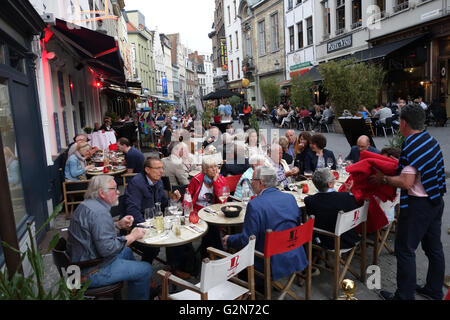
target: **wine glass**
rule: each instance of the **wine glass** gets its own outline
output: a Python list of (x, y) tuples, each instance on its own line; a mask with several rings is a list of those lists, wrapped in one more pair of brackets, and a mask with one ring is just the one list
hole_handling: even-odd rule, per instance
[(307, 179), (311, 179), (313, 174), (313, 172), (311, 171), (306, 171), (305, 170), (304, 175)]
[(222, 204), (224, 204), (227, 200), (230, 195), (230, 191), (229, 187), (225, 185), (226, 186), (223, 186), (219, 193), (219, 199)]
[(144, 218), (146, 222), (148, 222), (154, 217), (155, 209), (156, 208), (145, 208), (144, 211)]

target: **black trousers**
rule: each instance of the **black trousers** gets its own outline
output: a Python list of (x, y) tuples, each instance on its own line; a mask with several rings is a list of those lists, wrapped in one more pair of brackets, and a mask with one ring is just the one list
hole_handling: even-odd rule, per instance
[(396, 297), (403, 300), (415, 300), (416, 274), (416, 257), (415, 253), (420, 243), (429, 261), (425, 290), (431, 297), (442, 300), (443, 296), (442, 288), (445, 276), (445, 261), (441, 239), (441, 230), (442, 218), (444, 207), (444, 202), (441, 198), (439, 203), (435, 205), (427, 198), (421, 198), (409, 196), (408, 201), (408, 207), (401, 209), (398, 222), (398, 229), (397, 238), (395, 244), (395, 253), (397, 260), (397, 287)]

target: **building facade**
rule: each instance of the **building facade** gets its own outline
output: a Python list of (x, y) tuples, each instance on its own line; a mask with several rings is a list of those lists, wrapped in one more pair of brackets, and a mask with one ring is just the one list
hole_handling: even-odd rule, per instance
[(330, 60), (351, 57), (359, 61), (373, 61), (382, 64), (387, 74), (381, 93), (380, 100), (384, 102), (394, 101), (400, 97), (411, 101), (421, 95), (428, 104), (433, 102), (439, 103), (450, 111), (450, 105), (447, 69), (449, 65), (449, 49), (450, 6), (447, 1), (435, 0), (382, 0), (373, 2), (356, 0), (350, 1), (329, 1), (322, 2), (316, 0), (315, 20), (316, 38), (316, 57), (318, 64)]
[(286, 80), (291, 80), (292, 77), (306, 73), (316, 63), (315, 50), (316, 50), (315, 46), (314, 21), (314, 16), (316, 1), (289, 0), (284, 0), (285, 20), (285, 29), (286, 75), (285, 73)]
[(134, 54), (133, 64), (135, 67), (133, 73), (133, 81), (141, 82), (142, 90), (143, 93), (153, 94), (156, 93), (155, 67), (153, 49), (153, 35), (150, 30), (146, 26), (145, 21), (145, 17), (140, 11), (126, 11), (127, 21), (127, 31), (130, 44)]
[(165, 78), (163, 76), (163, 96), (170, 101), (174, 101), (174, 91), (173, 74), (172, 59), (171, 52), (172, 52), (170, 39), (164, 34), (160, 34), (161, 43), (164, 57)]
[(261, 106), (264, 102), (260, 88), (260, 82), (271, 78), (281, 85), (285, 79), (285, 70), (286, 62), (284, 27), (284, 1), (276, 0), (247, 0), (240, 3), (239, 12), (241, 19), (243, 41), (245, 77), (250, 80), (250, 85), (246, 92), (249, 103), (255, 106)]
[(228, 64), (228, 87), (232, 89), (240, 89), (242, 86), (243, 73), (242, 68), (243, 55), (242, 44), (242, 35), (241, 20), (238, 14), (239, 5), (241, 1), (233, 0), (224, 0), (224, 15), (225, 37), (227, 42)]
[(212, 58), (214, 66), (214, 76), (213, 80), (215, 89), (222, 89), (227, 88), (228, 76), (229, 72), (227, 46), (227, 41), (225, 33), (224, 8), (224, 0), (215, 0), (215, 9), (214, 18), (213, 29), (209, 35), (208, 35), (211, 40), (212, 38), (212, 46), (213, 54)]

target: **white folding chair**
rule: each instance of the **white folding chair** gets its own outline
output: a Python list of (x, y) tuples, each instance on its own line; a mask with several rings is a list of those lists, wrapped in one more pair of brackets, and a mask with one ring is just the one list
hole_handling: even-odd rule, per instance
[[(367, 200), (363, 206), (352, 211), (346, 212), (340, 211), (338, 214), (335, 230), (335, 232), (333, 233), (314, 227), (314, 232), (318, 234), (334, 238), (335, 248), (333, 251), (313, 244), (313, 248), (323, 251), (327, 254), (333, 254), (334, 258), (333, 269), (329, 269), (326, 265), (324, 266), (314, 263), (312, 264), (318, 268), (334, 273), (333, 290), (333, 299), (337, 299), (340, 285), (348, 271), (349, 271), (363, 282), (365, 279), (365, 271), (366, 261), (365, 257), (366, 241), (366, 224), (368, 213), (369, 202)], [(362, 223), (362, 240), (356, 243), (353, 248), (341, 249), (341, 235), (346, 232), (356, 227)], [(359, 275), (349, 266), (358, 247), (360, 248), (361, 252), (360, 274)], [(346, 260), (342, 259), (341, 255), (349, 252), (348, 256)], [(320, 256), (318, 256), (319, 259), (324, 260), (326, 264), (328, 263), (327, 259)], [(341, 263), (344, 267), (341, 273), (340, 271), (340, 267)]]
[(383, 248), (385, 248), (391, 254), (395, 253), (389, 246), (386, 242), (389, 235), (393, 229), (394, 225), (397, 223), (397, 218), (400, 201), (400, 192), (398, 188), (396, 195), (396, 198), (392, 201), (381, 202), (381, 200), (377, 199), (379, 205), (385, 214), (389, 222), (386, 226), (379, 230), (375, 234), (375, 238), (373, 244), (374, 249), (373, 256), (373, 263), (374, 265), (378, 264), (378, 259), (380, 255)]
[[(255, 299), (254, 278), (254, 257), (256, 237), (251, 235), (248, 245), (237, 253), (231, 254), (212, 248), (207, 248), (211, 259), (204, 259), (202, 264), (201, 277), (200, 283), (195, 285), (170, 274), (169, 271), (159, 270), (158, 273), (162, 280), (162, 300), (233, 300), (246, 298)], [(177, 293), (169, 294), (168, 289), (170, 283), (186, 289)], [(248, 280), (247, 282), (237, 278), (237, 275), (245, 269), (248, 271)], [(224, 257), (219, 260), (213, 260), (215, 256)]]

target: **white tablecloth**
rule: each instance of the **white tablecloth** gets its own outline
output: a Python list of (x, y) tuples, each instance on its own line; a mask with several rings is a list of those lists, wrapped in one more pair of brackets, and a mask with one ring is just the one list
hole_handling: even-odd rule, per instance
[(96, 131), (98, 132), (93, 132), (90, 138), (90, 142), (89, 142), (92, 147), (96, 147), (102, 150), (107, 149), (108, 149), (111, 144), (115, 144), (117, 141), (115, 134), (111, 131), (107, 131), (104, 133), (100, 132), (102, 131)]

